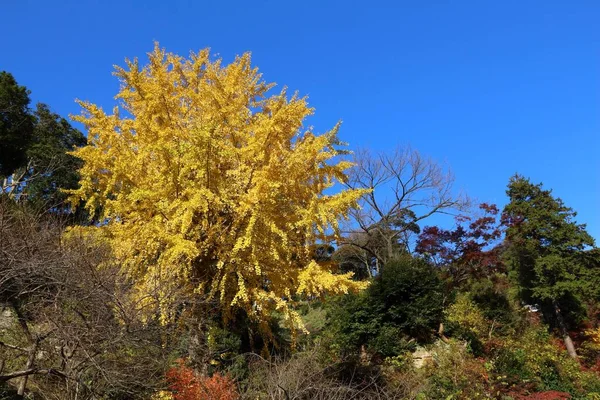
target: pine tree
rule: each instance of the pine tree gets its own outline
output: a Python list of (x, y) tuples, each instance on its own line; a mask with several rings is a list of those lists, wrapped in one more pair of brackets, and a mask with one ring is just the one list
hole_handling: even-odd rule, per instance
[(600, 274), (600, 270), (589, 270), (590, 263), (585, 261), (587, 251), (594, 246), (594, 239), (586, 232), (586, 226), (575, 222), (576, 213), (564, 204), (561, 199), (553, 197), (550, 190), (544, 190), (541, 184), (533, 184), (525, 178), (516, 174), (509, 182), (507, 193), (510, 201), (504, 209), (502, 220), (507, 229), (506, 236), (508, 247), (508, 260), (519, 286), (521, 297), (524, 302), (541, 304), (546, 319), (557, 327), (564, 340), (567, 350), (572, 357), (578, 357), (573, 342), (568, 332), (569, 322), (575, 319), (582, 308), (582, 297), (591, 293), (590, 280), (584, 277)]

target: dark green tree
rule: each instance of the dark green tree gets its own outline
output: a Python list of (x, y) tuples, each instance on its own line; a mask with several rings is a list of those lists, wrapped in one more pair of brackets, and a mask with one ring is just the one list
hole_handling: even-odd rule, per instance
[(66, 197), (62, 189), (73, 189), (77, 187), (79, 178), (77, 171), (81, 164), (80, 160), (67, 153), (86, 144), (86, 138), (80, 131), (71, 126), (66, 119), (51, 111), (46, 104), (38, 103), (34, 112), (29, 109), (29, 90), (19, 85), (10, 73), (0, 72), (0, 175), (3, 193), (15, 199), (56, 212), (68, 211), (64, 201)]
[(27, 163), (27, 150), (32, 139), (34, 120), (28, 108), (30, 102), (29, 95), (29, 90), (25, 87), (19, 85), (10, 73), (2, 71), (0, 74), (0, 178), (4, 179), (11, 175), (17, 168), (24, 167)]
[(63, 207), (66, 196), (60, 189), (75, 189), (78, 184), (79, 176), (77, 172), (81, 165), (81, 161), (67, 152), (86, 144), (86, 138), (80, 131), (71, 126), (67, 120), (59, 115), (52, 112), (46, 104), (38, 103), (34, 114), (35, 122), (33, 139), (27, 151), (30, 168), (27, 172), (32, 178), (22, 190), (29, 202), (42, 205), (56, 209)]
[(564, 204), (561, 199), (553, 197), (550, 190), (544, 190), (541, 184), (532, 184), (529, 179), (516, 175), (510, 179), (507, 194), (510, 200), (503, 212), (502, 221), (506, 227), (507, 257), (511, 272), (518, 283), (522, 300), (527, 303), (540, 304), (545, 319), (559, 330), (569, 354), (573, 357), (578, 357), (569, 332), (569, 327), (582, 317), (583, 299), (593, 294), (596, 290), (590, 283), (597, 279), (589, 279), (600, 275), (600, 270), (590, 263), (588, 250), (594, 246), (594, 239), (587, 233), (585, 225), (576, 223), (575, 219), (576, 213)]
[(390, 261), (376, 278), (368, 289), (357, 295), (346, 295), (331, 309), (330, 328), (343, 351), (353, 353), (363, 345), (372, 353), (386, 357), (396, 355), (405, 350), (406, 342), (401, 338), (413, 338), (424, 342), (432, 338), (443, 317), (443, 285), (434, 267), (421, 259), (414, 258), (409, 255), (404, 255)]

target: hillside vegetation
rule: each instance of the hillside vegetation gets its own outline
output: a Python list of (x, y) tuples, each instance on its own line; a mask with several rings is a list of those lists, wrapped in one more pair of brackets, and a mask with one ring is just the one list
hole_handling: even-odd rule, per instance
[(30, 107), (29, 91), (8, 72), (0, 72), (0, 399), (171, 399), (175, 400), (296, 399), (600, 399), (600, 252), (572, 209), (545, 187), (520, 174), (507, 179), (506, 206), (475, 202), (456, 189), (451, 171), (413, 149), (392, 143), (387, 153), (355, 148), (339, 140), (340, 123), (321, 135), (305, 122), (314, 112), (305, 98), (266, 82), (245, 53), (227, 66), (204, 50), (184, 58), (155, 46), (146, 66), (130, 60), (115, 72), (122, 85), (111, 113), (92, 103), (80, 102), (83, 114), (71, 117), (84, 125), (86, 136), (44, 104)]

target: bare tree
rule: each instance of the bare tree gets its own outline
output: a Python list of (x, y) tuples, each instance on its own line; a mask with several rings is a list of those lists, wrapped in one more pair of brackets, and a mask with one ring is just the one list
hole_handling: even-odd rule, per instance
[(353, 257), (359, 255), (362, 262), (376, 272), (390, 259), (402, 252), (411, 252), (411, 240), (420, 230), (419, 223), (435, 214), (449, 214), (468, 207), (468, 198), (453, 192), (454, 177), (452, 173), (431, 159), (423, 157), (419, 152), (408, 147), (398, 147), (389, 153), (372, 153), (367, 150), (357, 151), (353, 157), (354, 166), (345, 185), (353, 189), (368, 189), (372, 190), (361, 199), (359, 208), (354, 209), (351, 214), (351, 222), (346, 230), (346, 236), (339, 251), (348, 246), (362, 250), (354, 253)]
[(145, 309), (154, 305), (152, 299), (131, 300), (129, 284), (111, 258), (108, 249), (100, 243), (83, 237), (74, 239), (66, 245), (62, 238), (64, 226), (56, 217), (34, 214), (24, 206), (13, 202), (6, 196), (0, 196), (0, 309), (5, 310), (0, 325), (0, 383), (7, 382), (15, 386), (19, 396), (31, 389), (46, 399), (89, 399), (114, 396), (137, 397), (154, 388), (160, 387), (174, 344), (169, 338), (177, 339), (176, 327), (161, 324)]
[(337, 262), (341, 270), (345, 272), (353, 272), (356, 279), (361, 279), (372, 278), (374, 270), (379, 270), (379, 260), (374, 255), (374, 251), (370, 250), (374, 243), (370, 242), (370, 238), (366, 233), (358, 231), (351, 231), (343, 240), (342, 245), (337, 248), (333, 255), (333, 260)]

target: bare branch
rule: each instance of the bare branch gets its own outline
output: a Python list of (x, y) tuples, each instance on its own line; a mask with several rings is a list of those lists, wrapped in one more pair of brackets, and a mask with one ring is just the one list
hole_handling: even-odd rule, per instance
[(397, 253), (404, 251), (410, 252), (411, 239), (419, 232), (419, 223), (435, 214), (453, 214), (468, 207), (468, 198), (453, 193), (454, 176), (448, 170), (432, 160), (424, 157), (409, 147), (398, 147), (389, 153), (371, 153), (366, 150), (358, 150), (353, 157), (354, 166), (350, 173), (346, 186), (355, 189), (371, 189), (371, 192), (360, 200), (360, 207), (351, 211), (351, 220), (348, 233), (340, 245), (353, 246), (365, 251), (377, 258), (378, 262), (383, 264)]
[(0, 341), (0, 345), (1, 347), (5, 347), (10, 349), (15, 350), (22, 352), (28, 352), (28, 349), (21, 347), (13, 345)]

